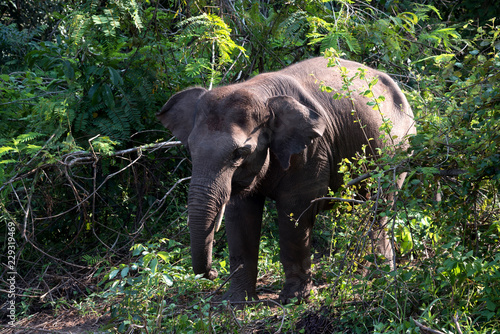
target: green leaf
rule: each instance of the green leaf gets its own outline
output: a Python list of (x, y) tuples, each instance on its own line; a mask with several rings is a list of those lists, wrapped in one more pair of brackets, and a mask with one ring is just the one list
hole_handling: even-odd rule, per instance
[(144, 247), (142, 244), (136, 244), (131, 247), (131, 251), (132, 249), (133, 251), (132, 255), (135, 256), (139, 255), (145, 248)]
[(105, 103), (108, 108), (113, 109), (115, 108), (115, 103), (113, 94), (111, 89), (109, 85), (105, 84), (103, 87), (102, 96)]
[(92, 102), (92, 103), (96, 103), (97, 101), (97, 95), (95, 93), (99, 90), (100, 86), (100, 83), (95, 83), (97, 84), (92, 85), (88, 92), (88, 96)]
[(158, 256), (166, 262), (168, 262), (168, 261), (170, 257), (169, 253), (168, 253), (164, 251), (161, 251), (157, 253)]
[(124, 278), (128, 275), (130, 268), (131, 267), (128, 266), (124, 267), (121, 271), (121, 277)]
[(124, 85), (123, 84), (123, 80), (117, 70), (111, 67), (108, 67), (109, 72), (110, 74), (111, 82), (116, 86)]
[(415, 13), (409, 12), (404, 12), (400, 14), (397, 16), (407, 21), (408, 21), (412, 23), (413, 24), (417, 24), (418, 22), (418, 17)]
[(152, 273), (155, 274), (157, 270), (158, 260), (157, 258), (153, 258), (149, 264), (149, 268), (150, 268)]
[(74, 80), (75, 78), (75, 72), (72, 65), (70, 61), (66, 60), (64, 60), (63, 63), (64, 69), (64, 73), (67, 79), (70, 80)]
[(162, 274), (163, 281), (164, 281), (167, 286), (171, 286), (173, 285), (173, 281), (171, 277), (170, 276), (166, 274)]
[(115, 269), (111, 271), (109, 275), (109, 278), (110, 280), (114, 278), (120, 271), (120, 269)]
[(448, 62), (456, 56), (453, 54), (442, 54), (435, 57), (434, 58), (435, 62), (438, 63), (443, 63)]

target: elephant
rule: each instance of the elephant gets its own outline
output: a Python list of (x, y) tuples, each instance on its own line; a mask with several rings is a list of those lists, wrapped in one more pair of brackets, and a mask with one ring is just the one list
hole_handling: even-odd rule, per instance
[[(408, 147), (408, 136), (416, 133), (412, 111), (406, 98), (396, 83), (386, 74), (353, 61), (338, 59), (338, 67), (328, 68), (328, 59), (317, 57), (302, 61), (275, 72), (261, 73), (246, 81), (213, 88), (191, 87), (174, 94), (157, 114), (157, 119), (177, 137), (189, 151), (192, 164), (192, 176), (188, 193), (188, 216), (193, 271), (213, 280), (219, 274), (212, 267), (212, 252), (214, 233), (224, 215), (232, 276), (229, 287), (223, 298), (233, 303), (257, 298), (256, 287), (258, 268), (258, 254), (264, 205), (267, 198), (274, 201), (278, 214), (280, 257), (285, 276), (285, 282), (279, 296), (281, 301), (289, 301), (293, 298), (307, 299), (312, 288), (311, 255), (311, 231), (318, 212), (328, 207), (326, 201), (313, 201), (340, 187), (344, 177), (339, 171), (339, 163), (345, 158), (352, 158), (365, 147), (375, 156), (378, 149), (387, 145), (381, 137), (382, 115), (392, 123), (390, 134), (395, 144)], [(366, 90), (367, 82), (358, 77), (352, 80), (349, 90), (355, 93), (349, 98), (333, 98), (331, 90), (320, 89), (320, 82), (339, 93), (345, 83), (340, 72), (340, 67), (353, 76), (359, 68), (364, 69), (367, 78), (379, 78), (372, 90), (374, 96), (384, 95), (385, 100), (376, 111), (369, 103), (370, 97), (355, 92)], [(388, 259), (392, 258), (393, 251), (383, 231), (378, 244), (378, 251)], [(298, 222), (290, 218), (300, 216)]]

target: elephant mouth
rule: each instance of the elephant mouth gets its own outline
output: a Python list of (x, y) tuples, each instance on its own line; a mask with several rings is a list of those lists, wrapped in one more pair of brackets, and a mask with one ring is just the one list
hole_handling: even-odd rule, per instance
[(215, 219), (215, 232), (218, 232), (222, 223), (222, 220), (224, 216), (226, 205), (227, 204), (223, 204), (221, 208), (221, 209), (217, 215)]

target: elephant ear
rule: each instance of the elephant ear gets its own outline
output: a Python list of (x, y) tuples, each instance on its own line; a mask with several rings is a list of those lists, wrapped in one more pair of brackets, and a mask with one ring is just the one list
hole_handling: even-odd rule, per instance
[(187, 141), (193, 127), (196, 110), (196, 105), (199, 99), (207, 90), (199, 87), (195, 87), (184, 90), (174, 95), (165, 103), (160, 112), (156, 114), (157, 119), (167, 128), (187, 147)]
[(275, 153), (279, 160), (281, 165), (285, 170), (289, 168), (291, 155), (302, 152), (312, 141), (314, 138), (322, 136), (326, 126), (324, 118), (317, 112), (309, 108), (302, 104), (294, 98), (289, 96), (277, 96), (268, 99), (267, 104), (274, 115), (270, 121), (270, 127), (273, 132), (273, 136), (270, 146), (271, 150)]

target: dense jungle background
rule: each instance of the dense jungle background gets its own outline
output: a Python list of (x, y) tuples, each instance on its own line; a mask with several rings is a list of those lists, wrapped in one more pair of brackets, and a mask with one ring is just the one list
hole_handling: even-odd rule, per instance
[[(500, 333), (500, 6), (493, 1), (407, 0), (272, 1), (266, 0), (5, 0), (0, 5), (0, 226), (1, 244), (0, 329), (7, 333), (33, 332), (206, 333)], [(191, 165), (186, 150), (156, 121), (155, 114), (172, 94), (191, 85), (209, 87), (234, 83), (315, 56), (325, 55), (348, 58), (387, 72), (400, 84), (414, 110), (418, 131), (408, 152), (385, 152), (379, 161), (371, 161), (362, 155), (341, 162), (346, 186), (331, 197), (353, 199), (357, 185), (347, 186), (356, 176), (366, 175), (361, 182), (375, 193), (394, 191), (391, 181), (398, 172), (409, 173), (392, 206), (374, 197), (356, 206), (340, 199), (333, 210), (318, 217), (313, 238), (315, 288), (308, 303), (281, 305), (275, 300), (283, 281), (272, 201), (266, 207), (260, 255), (258, 293), (265, 302), (253, 302), (241, 311), (219, 301), (230, 273), (224, 230), (216, 233), (214, 264), (220, 275), (214, 282), (195, 276), (191, 271), (186, 200)], [(387, 228), (396, 248), (397, 271), (375, 265), (367, 237), (374, 215), (389, 216)], [(348, 90), (351, 73), (346, 76), (346, 94), (360, 94)]]

